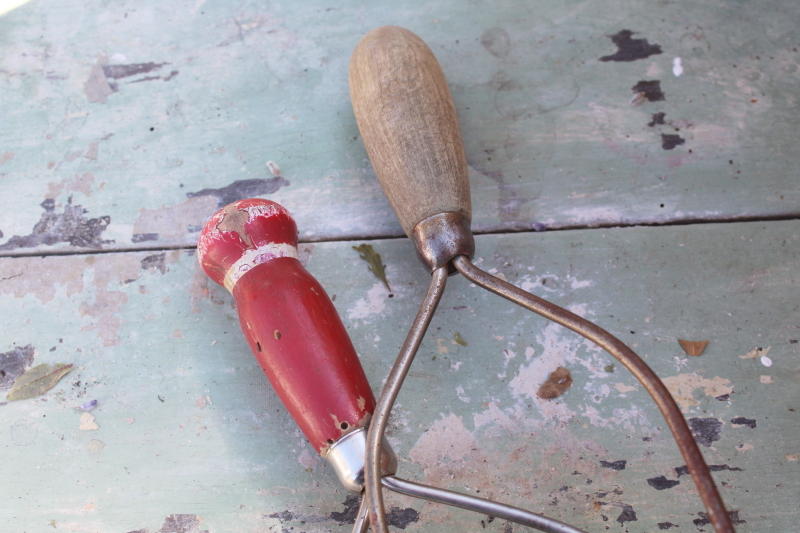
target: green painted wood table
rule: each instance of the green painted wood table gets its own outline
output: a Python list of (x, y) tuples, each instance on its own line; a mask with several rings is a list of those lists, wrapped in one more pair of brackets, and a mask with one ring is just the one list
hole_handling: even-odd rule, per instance
[[(426, 275), (375, 182), (352, 116), (345, 80), (349, 55), (362, 34), (384, 23), (407, 27), (429, 42), (448, 79), (461, 124), (470, 175), (479, 266), (602, 325), (633, 347), (664, 380), (691, 424), (739, 531), (796, 532), (800, 491), (800, 186), (796, 145), (800, 7), (796, 2), (573, 1), (355, 2), (58, 2), (34, 0), (0, 15), (0, 391), (4, 398), (17, 376), (40, 364), (73, 364), (72, 369), (46, 394), (0, 405), (0, 530), (12, 532), (149, 533), (348, 532), (357, 506), (294, 426), (246, 348), (229, 293), (204, 278), (193, 250), (205, 219), (227, 202), (252, 195), (278, 201), (293, 213), (300, 229), (301, 260), (334, 299), (377, 394), (428, 285)], [(455, 277), (450, 284), (392, 416), (388, 434), (403, 476), (521, 506), (593, 531), (710, 531), (693, 484), (657, 409), (634, 379), (600, 349)], [(520, 531), (522, 526), (400, 496), (388, 497), (393, 530)], [(556, 400), (539, 400), (536, 389), (558, 365), (569, 369), (574, 384)], [(369, 242), (386, 263), (390, 293), (351, 248)], [(689, 356), (677, 340), (709, 341), (701, 356)]]

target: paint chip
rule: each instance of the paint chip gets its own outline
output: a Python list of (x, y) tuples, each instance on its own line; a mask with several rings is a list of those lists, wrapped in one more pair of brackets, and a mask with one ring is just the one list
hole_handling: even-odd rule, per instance
[(89, 431), (98, 430), (99, 426), (94, 422), (95, 418), (94, 416), (87, 412), (84, 412), (81, 416), (79, 420), (80, 422), (79, 429), (85, 431)]
[(673, 74), (677, 77), (681, 76), (683, 72), (682, 62), (680, 57), (675, 57), (673, 60)]
[(541, 385), (536, 394), (539, 398), (548, 400), (556, 398), (564, 393), (571, 385), (572, 381), (570, 373), (566, 368), (559, 367), (549, 375), (547, 380)]
[(619, 393), (624, 394), (628, 392), (635, 391), (637, 387), (633, 386), (626, 385), (623, 383), (617, 383), (614, 385), (614, 389), (618, 391)]
[(797, 462), (799, 457), (800, 457), (800, 454), (787, 454), (785, 457), (787, 461), (793, 462)]
[(691, 431), (698, 444), (708, 447), (714, 442), (720, 440), (720, 434), (723, 426), (723, 422), (716, 418), (689, 418), (688, 421)]
[(770, 375), (761, 375), (760, 378), (760, 383), (765, 384), (770, 384), (774, 383), (774, 381)]
[(761, 347), (757, 347), (750, 351), (746, 354), (738, 357), (741, 359), (752, 359), (761, 357), (767, 355), (771, 348), (771, 346), (769, 346), (765, 349)]
[(627, 460), (617, 460), (612, 462), (601, 460), (600, 464), (602, 467), (617, 471), (625, 470), (627, 464)]
[(694, 356), (696, 357), (701, 355), (709, 341), (708, 340), (698, 341), (689, 341), (681, 339), (677, 339), (681, 347), (687, 355)]
[(656, 44), (651, 44), (645, 39), (635, 39), (631, 37), (636, 33), (627, 29), (623, 29), (616, 34), (608, 36), (617, 47), (617, 51), (613, 54), (601, 57), (599, 60), (603, 62), (613, 61), (618, 62), (629, 62), (646, 58), (650, 56), (662, 53), (661, 47)]

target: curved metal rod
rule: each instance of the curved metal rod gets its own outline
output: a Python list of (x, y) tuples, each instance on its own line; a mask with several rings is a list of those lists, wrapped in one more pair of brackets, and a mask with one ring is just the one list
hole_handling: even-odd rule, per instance
[(356, 516), (352, 533), (366, 533), (369, 528), (368, 509), (367, 497), (362, 497), (360, 505)]
[(402, 494), (478, 512), (510, 521), (548, 533), (587, 533), (568, 524), (522, 509), (512, 506), (469, 495), (416, 483), (398, 478), (394, 476), (385, 476), (381, 479), (382, 485), (386, 488)]
[(696, 486), (711, 523), (717, 533), (735, 533), (733, 525), (707, 466), (694, 438), (680, 410), (664, 384), (642, 359), (616, 337), (598, 326), (567, 310), (520, 289), (489, 274), (474, 266), (466, 256), (458, 256), (452, 260), (456, 268), (466, 279), (517, 304), (567, 328), (592, 341), (612, 355), (635, 376), (657, 404), (671, 431)]
[(388, 533), (388, 529), (381, 488), (380, 455), (381, 444), (391, 410), (407, 373), (426, 332), (444, 290), (449, 269), (445, 266), (433, 271), (430, 284), (427, 292), (389, 376), (377, 401), (372, 420), (368, 431), (365, 458), (365, 498), (369, 507), (369, 518), (374, 533)]

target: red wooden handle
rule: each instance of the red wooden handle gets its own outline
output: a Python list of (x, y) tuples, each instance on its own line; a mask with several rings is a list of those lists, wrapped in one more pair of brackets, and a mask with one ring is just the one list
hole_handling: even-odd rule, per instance
[(343, 435), (368, 424), (374, 408), (374, 398), (353, 346), (335, 308), (322, 287), (304, 268), (297, 259), (297, 229), (294, 221), (282, 206), (268, 200), (248, 199), (234, 202), (214, 214), (202, 230), (198, 245), (198, 257), (201, 267), (212, 280), (228, 289), (234, 297), (242, 330), (253, 353), (271, 384), (307, 439), (322, 456), (326, 455), (329, 446)]

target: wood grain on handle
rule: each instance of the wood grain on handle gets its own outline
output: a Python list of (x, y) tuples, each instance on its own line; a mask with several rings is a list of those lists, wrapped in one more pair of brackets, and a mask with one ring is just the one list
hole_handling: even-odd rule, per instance
[(471, 220), (471, 204), (467, 168), (455, 110), (444, 76), (436, 59), (426, 44), (410, 31), (395, 26), (384, 26), (371, 31), (360, 40), (353, 53), (349, 69), (349, 88), (355, 115), (366, 150), (378, 179), (405, 233), (410, 236), (414, 227), (419, 221), (437, 213), (456, 212)]

